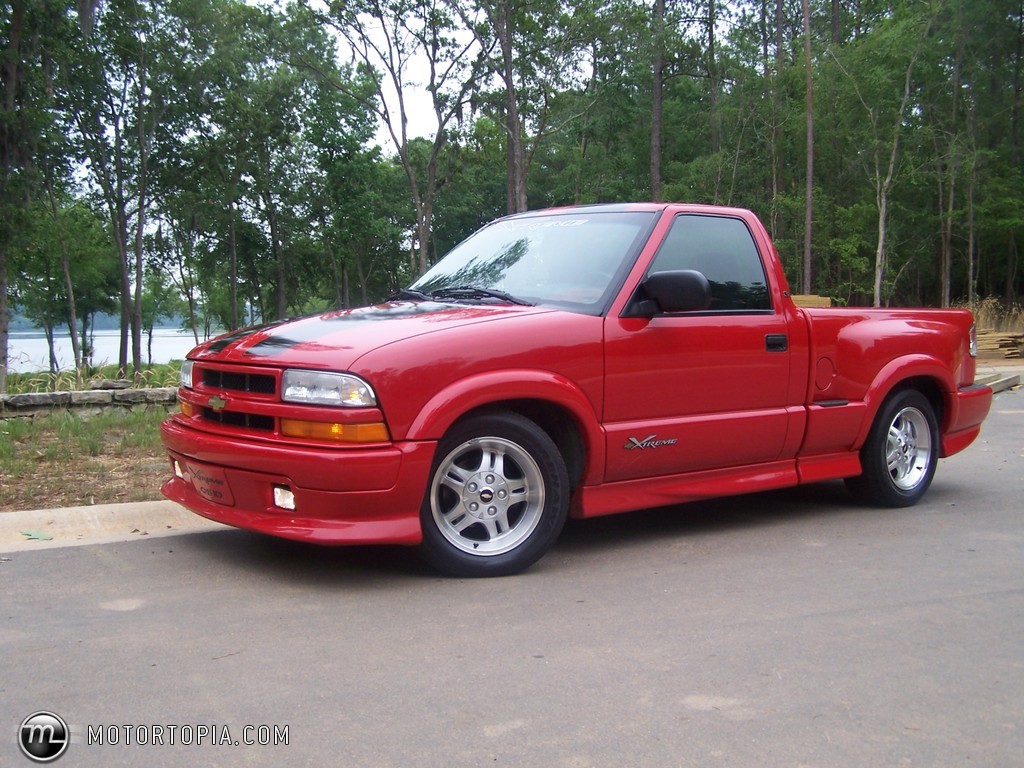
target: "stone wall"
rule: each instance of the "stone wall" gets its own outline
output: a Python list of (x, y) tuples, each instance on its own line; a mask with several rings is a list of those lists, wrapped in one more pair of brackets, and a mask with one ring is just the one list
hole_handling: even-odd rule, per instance
[(121, 408), (130, 409), (152, 405), (172, 406), (176, 401), (177, 387), (163, 387), (159, 388), (96, 389), (87, 391), (63, 391), (44, 393), (32, 393), (8, 395), (0, 395), (0, 419), (32, 416), (58, 409), (74, 410), (81, 409)]

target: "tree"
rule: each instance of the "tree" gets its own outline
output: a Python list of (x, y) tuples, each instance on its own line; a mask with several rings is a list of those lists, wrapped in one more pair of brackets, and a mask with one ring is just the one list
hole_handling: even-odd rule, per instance
[[(112, 297), (116, 290), (116, 263), (110, 238), (94, 212), (81, 203), (40, 199), (28, 212), (29, 216), (24, 223), (22, 244), (11, 263), (15, 272), (13, 282), (15, 303), (22, 313), (44, 330), (49, 346), (50, 371), (54, 374), (68, 363), (80, 372), (87, 366), (89, 355), (88, 330), (91, 316), (98, 311), (108, 311), (116, 307)], [(76, 358), (70, 361), (58, 360), (54, 352), (56, 334), (63, 328), (72, 340)], [(70, 296), (77, 297), (81, 330), (67, 312)]]
[(155, 325), (162, 320), (170, 319), (178, 315), (182, 308), (182, 301), (172, 282), (165, 277), (159, 270), (150, 267), (145, 270), (144, 291), (142, 299), (142, 311), (143, 325), (147, 339), (147, 365), (153, 366), (152, 345)]
[(663, 108), (663, 85), (665, 70), (665, 19), (666, 15), (665, 0), (655, 0), (652, 11), (652, 37), (654, 42), (652, 60), (652, 96), (650, 149), (651, 181), (651, 200), (658, 201), (662, 199), (662, 179), (661, 172), (662, 150)]
[[(877, 235), (874, 265), (873, 306), (881, 306), (886, 297), (883, 292), (883, 281), (888, 267), (887, 234), (891, 196), (899, 165), (901, 136), (914, 92), (914, 68), (932, 31), (934, 18), (929, 8), (924, 17), (909, 13), (882, 20), (870, 38), (852, 48), (853, 57), (849, 65), (859, 67), (855, 74), (836, 57), (835, 60), (849, 81), (867, 119), (865, 166), (874, 189), (877, 212)], [(898, 101), (889, 97), (893, 90), (899, 95)], [(869, 85), (875, 85), (873, 92), (868, 90)], [(898, 84), (898, 90), (889, 88)]]
[(809, 0), (802, 0), (802, 5), (804, 24), (804, 49), (806, 80), (806, 169), (803, 268), (802, 290), (806, 295), (813, 292), (812, 236), (814, 173), (814, 125), (811, 26)]
[(60, 0), (33, 2), (14, 0), (0, 7), (0, 156), (0, 393), (6, 391), (9, 315), (9, 260), (23, 241), (20, 232), (29, 224), (32, 201), (38, 196), (41, 183), (37, 165), (37, 154), (42, 136), (50, 131), (55, 118), (53, 108), (55, 79), (67, 53), (65, 44), (71, 33), (73, 6), (77, 9), (82, 34), (89, 34), (97, 0), (84, 0), (76, 5)]
[[(481, 67), (479, 46), (474, 40), (464, 41), (455, 34), (457, 26), (448, 3), (443, 0), (362, 0), (352, 3), (330, 2), (328, 13), (317, 17), (342, 35), (362, 74), (371, 78), (375, 98), (366, 104), (380, 120), (406, 176), (416, 215), (414, 243), (418, 253), (418, 270), (425, 272), (429, 262), (431, 226), (435, 199), (442, 183), (438, 163), (450, 137), (451, 128), (468, 107), (468, 100)], [(413, 161), (412, 138), (409, 133), (409, 97), (412, 90), (421, 88), (429, 94), (435, 128), (425, 169), (421, 172)], [(356, 96), (346, 83), (333, 81), (338, 88)], [(425, 82), (418, 81), (416, 70), (426, 74)]]
[(90, 178), (107, 208), (121, 264), (120, 290), (121, 340), (118, 365), (122, 375), (127, 372), (130, 334), (132, 362), (136, 377), (142, 370), (142, 304), (145, 232), (152, 203), (151, 158), (154, 136), (168, 106), (176, 101), (169, 73), (171, 42), (182, 36), (173, 16), (163, 13), (158, 5), (141, 0), (110, 0), (99, 12), (94, 36), (80, 40), (76, 66), (63, 86), (67, 109), (74, 122), (80, 154), (88, 160)]

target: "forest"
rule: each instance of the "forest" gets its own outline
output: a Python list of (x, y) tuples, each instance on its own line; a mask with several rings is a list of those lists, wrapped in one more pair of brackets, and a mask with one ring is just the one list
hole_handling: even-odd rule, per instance
[(15, 311), (47, 332), (71, 337), (78, 368), (90, 365), (90, 327), (98, 312), (121, 316), (120, 368), (127, 375), (142, 370), (145, 332), (165, 318), (180, 318), (198, 341), (213, 332), (305, 313), (373, 303), (407, 284), (475, 228), (503, 214), (557, 205), (646, 200), (716, 203), (753, 209), (769, 227), (795, 292), (827, 296), (839, 305), (972, 306), (983, 299), (1016, 308), (1023, 287), (1020, 247), (1024, 226), (1021, 107), (1024, 0), (589, 0), (572, 4), (551, 0), (14, 0), (0, 5), (0, 388), (5, 392), (9, 319)]

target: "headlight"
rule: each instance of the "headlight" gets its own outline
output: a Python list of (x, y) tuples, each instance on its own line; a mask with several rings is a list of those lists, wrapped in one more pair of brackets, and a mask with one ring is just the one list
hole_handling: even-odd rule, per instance
[(193, 385), (192, 380), (193, 366), (194, 362), (191, 360), (187, 360), (182, 363), (180, 371), (180, 385), (184, 388), (191, 389)]
[(285, 370), (282, 379), (282, 399), (288, 402), (321, 405), (357, 407), (372, 407), (377, 405), (376, 397), (370, 385), (358, 377), (348, 374), (295, 370)]

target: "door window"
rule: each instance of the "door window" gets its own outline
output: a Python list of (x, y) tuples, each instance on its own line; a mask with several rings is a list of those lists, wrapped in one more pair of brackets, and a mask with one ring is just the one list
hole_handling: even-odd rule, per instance
[(699, 215), (683, 215), (676, 219), (653, 261), (650, 272), (674, 270), (695, 270), (704, 274), (711, 286), (712, 300), (709, 310), (729, 312), (771, 311), (771, 304), (762, 260), (748, 228), (740, 219)]

